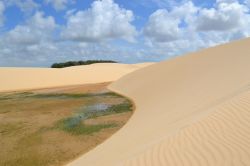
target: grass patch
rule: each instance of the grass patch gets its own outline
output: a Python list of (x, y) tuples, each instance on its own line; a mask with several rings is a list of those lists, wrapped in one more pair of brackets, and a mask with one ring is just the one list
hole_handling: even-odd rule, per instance
[(39, 145), (43, 144), (42, 139), (40, 134), (36, 132), (37, 133), (32, 133), (25, 135), (21, 136), (16, 143), (16, 144), (12, 150), (10, 152), (12, 153), (8, 156), (5, 156), (5, 159), (1, 161), (0, 160), (0, 165), (7, 166), (33, 166), (40, 166), (49, 165), (50, 163), (49, 158), (48, 156), (44, 156), (42, 152), (40, 151), (39, 146)]
[(110, 128), (118, 126), (117, 125), (113, 123), (109, 124), (103, 124), (91, 125), (87, 125), (83, 123), (81, 117), (77, 116), (76, 117), (72, 117), (64, 119), (61, 120), (57, 122), (56, 127), (57, 128), (72, 134), (75, 135), (90, 134), (101, 131), (103, 129)]
[[(87, 134), (91, 134), (97, 132), (98, 132), (103, 129), (108, 128), (116, 127), (117, 125), (113, 123), (109, 124), (105, 124), (89, 125), (84, 124), (84, 120), (89, 119), (96, 118), (102, 116), (132, 111), (132, 105), (129, 100), (126, 100), (122, 103), (114, 105), (110, 105), (99, 103), (94, 105), (86, 106), (77, 111), (76, 115), (71, 117), (66, 118), (58, 121), (55, 126), (57, 128), (75, 135)], [(107, 95), (112, 96), (110, 95), (115, 96), (117, 95), (113, 93), (107, 93), (109, 94), (104, 93), (106, 97)], [(94, 95), (100, 96), (100, 94), (96, 94)]]
[(20, 92), (22, 93), (18, 93), (6, 94), (0, 94), (0, 101), (3, 100), (20, 99), (25, 98), (25, 97), (29, 97), (33, 95), (35, 95), (31, 92)]
[(113, 92), (107, 92), (103, 93), (96, 93), (96, 95), (101, 96), (110, 96), (116, 97), (120, 97), (124, 98), (122, 96)]
[(0, 95), (0, 101), (16, 99), (25, 99), (29, 98), (40, 99), (66, 99), (83, 98), (97, 96), (99, 95), (89, 94), (74, 94), (58, 93), (53, 93), (39, 94), (35, 94), (31, 92), (22, 92), (24, 93), (19, 93), (8, 95)]
[(20, 92), (22, 93), (17, 93), (4, 95), (0, 95), (0, 101), (3, 100), (17, 99), (24, 98), (43, 98), (57, 98), (61, 99), (70, 98), (79, 98), (96, 97), (103, 97), (101, 96), (108, 97), (123, 97), (117, 94), (112, 92), (98, 93), (86, 93), (82, 94), (66, 93), (50, 93), (36, 94), (32, 92)]
[(0, 114), (3, 114), (8, 113), (12, 110), (0, 110)]
[[(27, 153), (27, 150), (25, 151), (26, 150), (19, 152), (20, 151), (14, 152), (16, 154), (10, 154), (12, 155), (16, 155), (13, 157), (8, 158), (10, 159), (6, 159), (2, 161), (0, 161), (0, 165), (3, 166), (40, 166), (51, 165), (51, 161), (47, 160), (49, 159), (49, 156), (43, 156), (39, 153), (39, 149), (37, 150), (29, 150)], [(17, 153), (18, 152), (20, 153)]]
[(105, 93), (92, 93), (76, 94), (60, 93), (51, 93), (41, 94), (37, 94), (29, 96), (29, 97), (40, 98), (79, 98), (96, 97), (100, 97), (105, 96), (109, 97), (107, 96), (121, 97), (121, 96), (111, 92), (107, 92)]
[(62, 94), (58, 93), (60, 94), (54, 93), (56, 94), (37, 94), (30, 97), (39, 98), (63, 98), (61, 99), (68, 98), (77, 98), (90, 97), (93, 95), (89, 94), (68, 94), (60, 93)]
[[(92, 148), (101, 143), (109, 137), (116, 131), (124, 125), (131, 115), (132, 105), (129, 100), (120, 95), (110, 92), (103, 88), (97, 91), (91, 91), (79, 94), (73, 94), (79, 92), (83, 92), (80, 86), (78, 92), (75, 88), (71, 91), (61, 91), (41, 93), (37, 92), (24, 92), (0, 93), (0, 115), (2, 116), (0, 126), (0, 165), (7, 166), (25, 165), (26, 166), (58, 166), (67, 163), (81, 154), (87, 152)], [(102, 117), (100, 116), (115, 114), (111, 116)], [(128, 112), (124, 114), (117, 114), (122, 112)], [(95, 117), (101, 117), (95, 119)]]
[(0, 134), (5, 135), (11, 135), (21, 131), (24, 127), (23, 123), (19, 123), (21, 122), (17, 123), (14, 123), (0, 124)]
[(21, 146), (25, 148), (26, 146), (26, 148), (31, 146), (38, 145), (42, 143), (41, 133), (39, 132), (33, 132), (35, 133), (31, 133), (27, 135), (26, 135), (20, 139), (18, 144), (20, 145), (18, 146)]
[(3, 100), (7, 100), (12, 99), (10, 97), (0, 96), (0, 101)]
[(128, 112), (132, 111), (132, 107), (133, 107), (131, 103), (128, 101), (126, 101), (120, 104), (107, 106), (109, 107), (105, 108), (107, 109), (102, 110), (90, 109), (86, 108), (86, 107), (80, 110), (79, 117), (83, 118), (84, 119), (88, 119), (97, 118), (97, 117), (109, 115), (114, 114), (126, 112)]
[(131, 103), (132, 102), (126, 101), (120, 104), (114, 105), (113, 104), (110, 108), (109, 106), (108, 112), (120, 113), (132, 111), (132, 107), (133, 107)]

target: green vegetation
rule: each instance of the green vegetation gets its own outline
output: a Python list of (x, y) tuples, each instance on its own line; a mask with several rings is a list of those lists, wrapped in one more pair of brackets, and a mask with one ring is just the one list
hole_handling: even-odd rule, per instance
[(8, 156), (4, 156), (6, 157), (0, 161), (0, 165), (7, 166), (15, 166), (19, 165), (28, 166), (40, 166), (51, 165), (52, 161), (50, 159), (48, 154), (42, 154), (42, 152), (40, 152), (40, 146), (43, 145), (43, 141), (41, 133), (36, 132), (34, 133), (24, 134), (20, 134), (23, 136), (19, 138), (17, 134), (13, 135), (12, 137), (18, 138), (18, 139), (13, 150), (9, 151), (12, 153)]
[(112, 92), (98, 93), (87, 93), (83, 94), (65, 93), (45, 93), (37, 94), (30, 92), (24, 92), (22, 93), (17, 93), (9, 95), (0, 95), (0, 100), (8, 100), (13, 99), (26, 98), (30, 97), (31, 98), (46, 98), (44, 99), (55, 98), (61, 99), (70, 98), (79, 98), (96, 97), (102, 97), (100, 96), (108, 97), (106, 96), (115, 97), (123, 97), (117, 94)]
[(1, 124), (0, 127), (0, 134), (5, 135), (11, 135), (19, 132), (20, 130), (21, 132), (24, 126), (23, 123), (19, 122), (20, 123), (9, 123)]
[(19, 93), (15, 93), (11, 94), (5, 93), (7, 94), (1, 94), (0, 97), (0, 101), (3, 100), (4, 100), (19, 99), (27, 97), (34, 95), (32, 92), (23, 92)]
[(109, 105), (105, 106), (108, 108), (100, 109), (98, 111), (97, 107), (96, 109), (85, 107), (81, 109), (80, 110), (79, 116), (85, 119), (97, 118), (97, 117), (109, 115), (119, 113), (127, 112), (132, 111), (132, 104), (128, 101), (127, 100), (124, 102), (119, 104), (113, 105)]
[(116, 127), (117, 125), (114, 123), (106, 124), (88, 125), (84, 124), (81, 117), (77, 116), (75, 117), (71, 117), (61, 120), (57, 122), (56, 127), (57, 128), (75, 135), (87, 134), (91, 134), (97, 132), (98, 132), (103, 129), (108, 128)]
[(107, 93), (93, 93), (79, 94), (75, 94), (59, 93), (50, 93), (40, 94), (36, 94), (28, 97), (43, 98), (81, 98), (101, 96), (108, 96), (106, 95), (112, 96), (110, 95), (115, 96), (111, 93), (109, 92)]
[(59, 63), (55, 63), (51, 65), (51, 68), (61, 68), (73, 66), (83, 65), (87, 65), (97, 63), (117, 63), (116, 61), (108, 60), (89, 60), (85, 61), (71, 61)]
[(103, 89), (99, 89), (90, 93), (79, 93), (82, 89), (78, 86), (70, 91), (64, 91), (56, 90), (56, 92), (40, 91), (5, 93), (0, 93), (0, 114), (2, 117), (0, 123), (0, 165), (7, 166), (25, 165), (26, 166), (48, 166), (53, 165), (55, 166), (64, 165), (73, 159), (85, 153), (108, 138), (124, 125), (131, 115), (132, 109), (132, 103), (127, 99), (120, 95), (106, 90), (106, 85), (103, 85)]
[(84, 120), (89, 119), (91, 119), (99, 117), (108, 115), (115, 114), (132, 111), (132, 104), (128, 101), (126, 100), (125, 102), (118, 104), (114, 105), (98, 104), (86, 107), (84, 107), (78, 111), (78, 113), (74, 116), (60, 120), (56, 123), (56, 128), (57, 128), (75, 135), (87, 134), (91, 134), (99, 131), (106, 128), (116, 127), (116, 123), (115, 125), (114, 123), (108, 124), (88, 125), (84, 124)]
[(58, 93), (54, 93), (52, 94), (49, 93), (45, 94), (38, 94), (31, 96), (28, 97), (41, 98), (47, 98), (45, 99), (50, 98), (80, 98), (89, 97), (96, 96), (93, 94), (88, 93), (90, 94), (70, 94)]
[[(34, 94), (30, 93), (25, 96), (21, 96), (24, 97), (39, 98), (43, 99), (41, 98), (47, 99), (51, 98), (62, 99), (66, 99), (83, 98), (100, 97), (110, 97), (121, 98), (123, 97), (115, 93), (111, 92), (106, 92), (104, 93), (91, 93), (77, 94), (71, 93), (73, 94), (69, 93), (48, 93), (38, 94)], [(18, 95), (17, 95), (18, 97), (20, 96)], [(1, 101), (1, 96), (0, 99)]]

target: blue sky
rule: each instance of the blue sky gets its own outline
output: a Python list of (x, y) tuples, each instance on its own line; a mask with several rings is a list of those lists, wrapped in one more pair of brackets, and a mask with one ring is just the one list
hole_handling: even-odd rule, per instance
[(137, 0), (131, 1), (117, 0), (22, 0), (0, 0), (0, 66), (23, 66), (44, 67), (49, 66), (55, 62), (61, 62), (71, 60), (106, 59), (114, 60), (125, 63), (135, 63), (149, 61), (159, 61), (190, 52), (228, 42), (248, 37), (250, 36), (250, 17), (249, 12), (250, 4), (250, 0), (215, 0), (211, 1), (193, 0)]

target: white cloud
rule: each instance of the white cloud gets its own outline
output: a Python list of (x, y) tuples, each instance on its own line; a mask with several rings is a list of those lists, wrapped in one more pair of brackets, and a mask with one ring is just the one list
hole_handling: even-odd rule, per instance
[(32, 45), (38, 43), (43, 40), (46, 41), (52, 37), (52, 33), (56, 26), (55, 22), (53, 17), (49, 16), (47, 17), (46, 18), (42, 12), (37, 12), (28, 20), (27, 20), (26, 24), (17, 26), (12, 30), (7, 33), (3, 38), (3, 41), (12, 45), (14, 44), (21, 45)]
[(32, 66), (46, 63), (49, 59), (53, 59), (50, 54), (57, 53), (61, 51), (56, 50), (55, 43), (53, 39), (54, 30), (57, 28), (54, 18), (51, 16), (45, 16), (43, 12), (38, 11), (23, 24), (22, 25), (18, 25), (13, 29), (3, 35), (0, 41), (0, 56), (5, 60), (0, 62), (0, 65), (9, 66)]
[(209, 47), (250, 36), (250, 19), (249, 8), (245, 5), (235, 0), (217, 0), (213, 7), (209, 8), (205, 8), (194, 6), (194, 4), (189, 1), (179, 6), (173, 7), (171, 11), (163, 10), (158, 10), (151, 15), (143, 31), (146, 39), (145, 44), (149, 47), (149, 51), (157, 57), (163, 57), (160, 59), (164, 59), (170, 56), (174, 56), (204, 48)]
[[(121, 60), (127, 62), (132, 62), (137, 59), (137, 55), (131, 56), (135, 51), (134, 49), (119, 44), (114, 46), (109, 39), (115, 39), (119, 38), (127, 40), (133, 40), (136, 30), (131, 24), (133, 17), (133, 13), (120, 7), (111, 0), (106, 0), (102, 1), (97, 1), (93, 3), (91, 8), (85, 11), (78, 12), (74, 10), (68, 12), (66, 19), (68, 19), (68, 23), (63, 32), (64, 33), (70, 28), (80, 34), (80, 41), (75, 41), (79, 39), (70, 37), (66, 40), (60, 40), (57, 35), (61, 27), (55, 23), (54, 17), (49, 16), (45, 16), (45, 14), (41, 12), (36, 12), (33, 16), (29, 18), (22, 24), (18, 25), (13, 29), (5, 33), (0, 40), (0, 58), (5, 59), (0, 62), (0, 66), (38, 66), (44, 65), (48, 66), (55, 62), (71, 60), (103, 59)], [(86, 33), (81, 37), (81, 33), (85, 32), (85, 27), (92, 34), (86, 39)], [(89, 23), (82, 22), (81, 18), (86, 21), (86, 17), (84, 17), (90, 15), (93, 17), (87, 19)], [(81, 24), (79, 28), (74, 26), (80, 25), (73, 21), (79, 19)], [(73, 27), (69, 27), (69, 22), (72, 23)], [(90, 22), (94, 26), (90, 27)], [(125, 42), (127, 46), (130, 43)], [(90, 29), (94, 28), (95, 32)], [(87, 14), (83, 16), (81, 13)]]
[(149, 17), (149, 21), (148, 22), (143, 30), (145, 37), (154, 42), (168, 42), (176, 40), (180, 38), (183, 33), (183, 28), (181, 24), (185, 21), (187, 22), (191, 17), (193, 15), (197, 12), (198, 8), (195, 7), (192, 2), (187, 2), (181, 6), (175, 7), (169, 12), (165, 9), (160, 9), (155, 12)]
[(23, 12), (29, 13), (33, 11), (39, 7), (39, 5), (35, 2), (32, 0), (4, 0), (5, 4), (8, 6), (15, 5), (20, 8)]
[(168, 11), (164, 9), (158, 10), (151, 15), (148, 22), (145, 27), (143, 31), (146, 38), (146, 43), (150, 45), (156, 43), (160, 43), (171, 42), (177, 40), (181, 40), (186, 39), (187, 33), (190, 38), (190, 34), (200, 36), (201, 40), (207, 40), (204, 38), (210, 36), (206, 34), (217, 34), (214, 36), (221, 36), (218, 38), (223, 38), (227, 40), (216, 40), (210, 43), (221, 43), (243, 37), (249, 36), (250, 17), (249, 10), (245, 5), (235, 1), (236, 0), (217, 0), (217, 1), (212, 8), (203, 8), (195, 6), (191, 1), (188, 1), (179, 6), (173, 7), (171, 11)]
[(67, 5), (71, 3), (73, 3), (76, 1), (74, 0), (45, 0), (45, 3), (50, 4), (57, 10), (61, 10), (66, 9)]
[[(159, 9), (152, 13), (141, 32), (138, 38), (136, 29), (133, 25), (134, 13), (116, 4), (113, 0), (97, 0), (92, 3), (91, 8), (84, 10), (74, 9), (65, 11), (66, 25), (57, 25), (53, 17), (47, 16), (42, 12), (32, 12), (27, 16), (25, 21), (11, 30), (1, 34), (0, 47), (0, 66), (16, 65), (17, 66), (34, 66), (49, 65), (54, 62), (71, 60), (104, 59), (111, 59), (119, 61), (128, 62), (163, 60), (169, 57), (174, 56), (223, 43), (233, 40), (250, 36), (250, 16), (249, 12), (250, 0), (241, 1), (241, 3), (236, 0), (218, 0), (209, 8), (194, 5), (190, 0), (171, 1), (163, 0), (151, 0), (144, 3), (155, 2), (165, 9)], [(17, 5), (24, 11), (33, 11), (39, 7), (34, 0), (4, 0), (5, 8), (12, 5)], [(61, 0), (55, 7), (55, 1), (51, 0), (45, 0), (57, 10), (63, 10), (71, 1)], [(137, 40), (136, 44), (123, 41), (115, 42), (115, 39), (123, 39), (129, 41)], [(156, 3), (154, 5), (151, 9), (156, 8)], [(0, 13), (1, 13), (1, 0), (0, 1)], [(0, 22), (3, 15), (0, 14)], [(144, 18), (139, 21), (142, 21), (148, 18)], [(145, 0), (137, 0), (141, 2)]]
[(48, 30), (52, 30), (56, 27), (56, 23), (55, 22), (54, 17), (50, 16), (45, 17), (43, 12), (36, 12), (36, 14), (29, 20), (28, 25), (29, 25), (38, 29), (45, 30), (45, 31)]
[(0, 27), (3, 26), (5, 18), (4, 17), (5, 6), (3, 2), (0, 1)]
[(104, 41), (102, 40), (115, 39), (120, 38), (129, 41), (133, 41), (136, 34), (136, 28), (130, 23), (134, 20), (133, 12), (129, 10), (119, 7), (120, 6), (112, 1), (114, 0), (100, 0), (92, 2), (91, 8), (84, 11), (79, 11), (74, 14), (69, 16), (67, 21), (67, 25), (62, 33), (62, 37), (68, 39), (82, 41), (91, 42)]
[(217, 4), (222, 3), (231, 3), (238, 2), (238, 0), (216, 0), (216, 2)]
[(164, 42), (176, 40), (180, 35), (180, 30), (179, 25), (181, 20), (180, 19), (176, 19), (167, 15), (169, 15), (168, 11), (163, 9), (159, 9), (150, 16), (147, 24), (143, 31), (144, 35), (154, 41), (160, 42)]
[(222, 2), (217, 5), (219, 6), (215, 8), (205, 9), (200, 10), (200, 13), (196, 20), (196, 22), (197, 30), (202, 31), (225, 31), (234, 29), (240, 27), (244, 26), (244, 24), (246, 21), (246, 19), (249, 20), (249, 16), (247, 13), (248, 9), (243, 5), (236, 2), (226, 3)]

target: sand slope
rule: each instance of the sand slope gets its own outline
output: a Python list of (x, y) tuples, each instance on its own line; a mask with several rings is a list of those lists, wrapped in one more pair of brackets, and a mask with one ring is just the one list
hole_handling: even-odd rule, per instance
[(28, 89), (42, 88), (60, 86), (73, 85), (93, 83), (107, 82), (116, 80), (122, 76), (138, 69), (152, 64), (153, 63), (132, 64), (128, 64), (102, 63), (100, 64), (95, 64), (83, 66), (78, 66), (65, 68), (61, 69), (41, 68), (0, 68), (0, 91), (8, 91)]
[(233, 165), (250, 165), (250, 74), (247, 73), (250, 71), (250, 39), (235, 42), (194, 53), (150, 66), (134, 72), (113, 83), (109, 88), (134, 100), (136, 107), (135, 113), (125, 126), (108, 140), (83, 156), (69, 164), (71, 166), (78, 166), (82, 165), (86, 166), (139, 165), (143, 166), (147, 165), (158, 166), (164, 165), (179, 166), (193, 166), (208, 165), (212, 166)]

